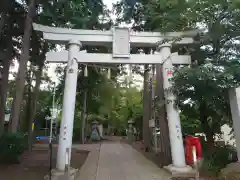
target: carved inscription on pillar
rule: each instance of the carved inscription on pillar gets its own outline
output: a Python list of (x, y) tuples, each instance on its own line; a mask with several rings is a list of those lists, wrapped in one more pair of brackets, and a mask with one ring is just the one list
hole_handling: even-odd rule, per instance
[(77, 64), (77, 60), (78, 59), (74, 58), (72, 59), (71, 60), (69, 64), (69, 68), (68, 72), (69, 74), (74, 72), (73, 67), (72, 67), (75, 60)]
[(64, 125), (63, 138), (62, 136), (63, 140), (65, 140), (67, 139), (67, 124)]
[(177, 134), (177, 138), (180, 139), (181, 133), (181, 126), (180, 125), (176, 125)]
[(173, 68), (164, 68), (166, 74), (165, 77), (166, 77), (168, 82), (167, 85), (168, 83), (168, 88), (166, 88), (164, 89), (165, 95), (165, 103), (168, 104), (174, 104), (175, 102), (175, 98), (173, 94), (172, 89), (171, 82), (170, 82), (173, 75)]

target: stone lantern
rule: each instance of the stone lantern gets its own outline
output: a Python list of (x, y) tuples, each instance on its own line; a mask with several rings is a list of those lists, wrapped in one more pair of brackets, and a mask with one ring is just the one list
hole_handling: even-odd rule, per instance
[(127, 138), (129, 141), (129, 143), (132, 143), (134, 139), (134, 130), (133, 123), (135, 123), (131, 120), (129, 120), (128, 123), (127, 134)]

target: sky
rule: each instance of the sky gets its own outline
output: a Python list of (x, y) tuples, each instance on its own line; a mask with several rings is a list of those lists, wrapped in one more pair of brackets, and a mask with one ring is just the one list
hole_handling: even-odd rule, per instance
[(111, 9), (112, 8), (112, 4), (117, 2), (119, 0), (103, 0), (104, 4), (106, 4), (109, 9)]

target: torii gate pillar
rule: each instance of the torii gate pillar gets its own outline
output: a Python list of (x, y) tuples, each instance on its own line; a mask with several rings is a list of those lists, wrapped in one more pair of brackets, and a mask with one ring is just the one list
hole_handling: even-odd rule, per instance
[(66, 165), (69, 166), (71, 165), (69, 164), (71, 157), (72, 137), (73, 135), (74, 113), (75, 109), (76, 91), (78, 72), (78, 61), (75, 56), (76, 54), (79, 50), (81, 46), (81, 45), (80, 41), (74, 40), (70, 40), (69, 43), (68, 61), (65, 81), (64, 94), (63, 101), (62, 116), (60, 132), (59, 141), (59, 146), (57, 156), (57, 169), (62, 170), (64, 170)]
[(170, 89), (172, 87), (172, 83), (169, 81), (172, 77), (173, 69), (173, 65), (171, 57), (171, 44), (164, 44), (159, 46), (159, 51), (165, 61), (164, 61), (162, 66), (163, 70), (162, 69), (163, 77), (163, 86), (164, 90), (165, 100), (167, 115), (169, 131), (170, 142), (172, 159), (172, 164), (166, 167), (169, 171), (174, 172), (187, 172), (191, 171), (191, 167), (186, 165), (185, 158), (184, 148), (183, 143), (181, 127), (179, 112), (179, 110), (175, 105), (175, 100), (176, 98)]
[(236, 88), (231, 88), (229, 91), (229, 95), (231, 111), (232, 116), (233, 124), (234, 133), (236, 142), (236, 146), (238, 158), (238, 162), (240, 163), (240, 130), (238, 130), (240, 126), (240, 87)]

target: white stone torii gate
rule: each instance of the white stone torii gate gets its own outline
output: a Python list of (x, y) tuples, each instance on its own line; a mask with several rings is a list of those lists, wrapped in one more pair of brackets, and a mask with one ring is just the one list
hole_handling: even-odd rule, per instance
[[(173, 64), (190, 64), (191, 62), (190, 56), (183, 56), (176, 54), (171, 54), (171, 44), (158, 45), (158, 52), (152, 55), (136, 54), (130, 54), (130, 45), (133, 47), (152, 47), (156, 46), (158, 42), (167, 39), (172, 39), (178, 37), (183, 37), (181, 40), (175, 43), (182, 44), (189, 44), (194, 42), (192, 37), (198, 33), (197, 31), (185, 32), (176, 32), (163, 34), (155, 32), (130, 32), (128, 28), (120, 28), (116, 27), (111, 31), (87, 30), (81, 30), (50, 27), (37, 24), (33, 24), (34, 30), (43, 32), (43, 38), (54, 43), (65, 44), (69, 44), (69, 50), (60, 52), (48, 52), (45, 59), (49, 62), (67, 62), (67, 73), (65, 81), (61, 126), (60, 131), (59, 144), (57, 160), (57, 169), (63, 171), (69, 162), (66, 162), (66, 152), (69, 152), (69, 160), (71, 153), (73, 127), (75, 106), (76, 88), (78, 72), (78, 62), (85, 63), (109, 63), (132, 64), (163, 64), (163, 86), (165, 90), (171, 87), (169, 79), (172, 75)], [(168, 121), (170, 140), (172, 159), (172, 165), (168, 166), (169, 170), (178, 171), (187, 171), (191, 169), (186, 165), (184, 151), (179, 112), (174, 106), (173, 101), (175, 98), (171, 92), (166, 92), (165, 97), (167, 102), (166, 107)], [(112, 43), (113, 53), (111, 54), (103, 54), (89, 53), (79, 51), (82, 45), (96, 45), (111, 46)]]

